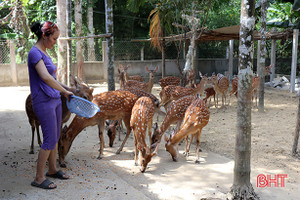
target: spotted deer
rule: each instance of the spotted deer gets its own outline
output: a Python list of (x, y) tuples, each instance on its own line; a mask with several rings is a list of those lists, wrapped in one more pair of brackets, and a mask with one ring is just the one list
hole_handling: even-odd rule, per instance
[[(182, 79), (183, 78), (171, 76), (166, 76), (168, 77), (165, 77), (159, 80), (159, 82), (158, 82), (162, 89), (163, 89), (167, 86), (171, 85), (180, 86)], [(188, 84), (189, 82), (192, 87), (194, 85), (195, 75), (194, 70), (190, 70), (189, 73), (189, 74), (184, 84), (185, 87)]]
[(133, 80), (141, 82), (143, 82), (143, 77), (139, 75), (135, 75), (129, 76), (127, 71), (130, 67), (132, 65), (126, 65), (128, 66), (124, 67), (122, 65), (118, 66), (121, 68), (119, 69), (118, 70), (119, 74), (122, 73), (124, 74), (124, 78), (125, 82), (129, 80)]
[(214, 72), (211, 77), (209, 79), (212, 84), (213, 82), (213, 87), (216, 93), (217, 101), (217, 109), (218, 107), (218, 95), (221, 94), (222, 96), (222, 106), (225, 106), (226, 104), (226, 99), (227, 91), (229, 87), (229, 80), (223, 75), (219, 73), (216, 76)]
[[(167, 113), (165, 113), (158, 108), (159, 102), (159, 101), (156, 96), (152, 94), (141, 90), (137, 88), (131, 87), (132, 88), (119, 89), (122, 91), (128, 91), (134, 94), (139, 98), (145, 96), (145, 97), (149, 97), (152, 101), (155, 108), (155, 112), (159, 114), (164, 116)], [(117, 134), (117, 126), (122, 123), (120, 119), (118, 120), (116, 120), (110, 123), (107, 123), (107, 132), (109, 139), (110, 147), (112, 147), (114, 141)], [(120, 132), (119, 134), (119, 141), (120, 139)]]
[(216, 105), (215, 94), (216, 94), (214, 89), (213, 87), (209, 87), (205, 89), (205, 95), (206, 95), (204, 99), (207, 101), (209, 98), (209, 103), (207, 104), (209, 108), (210, 107), (211, 99), (213, 96), (214, 100), (215, 107), (217, 107)]
[(203, 94), (205, 85), (208, 81), (208, 79), (207, 75), (202, 75), (201, 71), (200, 73), (199, 71), (200, 78), (201, 76), (201, 81), (197, 84), (195, 88), (188, 88), (179, 86), (175, 86), (171, 85), (165, 87), (160, 93), (161, 102), (159, 106), (165, 106), (163, 107), (167, 108), (168, 104), (172, 102), (173, 100), (177, 100), (182, 97), (184, 96), (191, 95), (196, 95), (197, 93), (201, 95)]
[(66, 156), (70, 149), (72, 143), (76, 136), (85, 128), (89, 126), (93, 126), (98, 125), (98, 131), (100, 143), (100, 147), (98, 159), (101, 159), (103, 155), (104, 143), (103, 133), (105, 120), (115, 120), (122, 119), (127, 129), (127, 133), (120, 147), (115, 154), (119, 154), (122, 150), (129, 136), (131, 131), (130, 122), (131, 112), (134, 105), (138, 97), (130, 92), (117, 90), (118, 91), (110, 91), (101, 93), (94, 96), (92, 102), (99, 106), (100, 110), (94, 117), (88, 119), (76, 116), (71, 123), (67, 128), (62, 134), (59, 144), (58, 150), (59, 154), (59, 162), (61, 166), (65, 166), (64, 160)]
[(171, 124), (173, 124), (177, 123), (176, 131), (178, 131), (184, 117), (185, 112), (188, 107), (191, 103), (196, 97), (193, 95), (187, 95), (189, 96), (185, 96), (171, 103), (170, 107), (168, 109), (165, 117), (162, 123), (161, 124), (159, 130), (157, 125), (156, 123), (152, 137), (152, 144), (156, 144), (155, 143), (159, 144), (163, 135), (168, 128), (169, 128)]
[(149, 79), (147, 83), (137, 81), (133, 80), (129, 80), (125, 82), (124, 87), (124, 88), (128, 88), (135, 87), (147, 92), (151, 93), (152, 91), (152, 90), (154, 83), (154, 76), (158, 70), (158, 68), (157, 66), (154, 70), (150, 70), (149, 71), (148, 66), (146, 66), (146, 70), (149, 74)]
[[(257, 94), (259, 86), (260, 78), (258, 76), (254, 76), (253, 78), (252, 76), (252, 87), (251, 85), (252, 100), (252, 102), (254, 98), (256, 101), (256, 107), (257, 105)], [(233, 79), (231, 84), (232, 86), (232, 88), (229, 94), (229, 104), (230, 102), (230, 98), (233, 93), (237, 98), (238, 88), (238, 77), (237, 77)], [(265, 67), (264, 76), (271, 74), (271, 68), (274, 66), (272, 65)]]
[(230, 106), (231, 95), (233, 95), (234, 94), (237, 98), (238, 86), (238, 77), (237, 77), (233, 79), (231, 83), (232, 87), (231, 86), (231, 91), (229, 93), (229, 104)]
[[(34, 142), (35, 128), (37, 132), (38, 145), (39, 143), (40, 147), (42, 143), (40, 137), (39, 129), (40, 123), (37, 117), (34, 112), (32, 105), (31, 94), (29, 94), (25, 102), (25, 108), (28, 119), (31, 126), (32, 134), (32, 139), (29, 153), (32, 154), (34, 153)], [(90, 87), (86, 84), (82, 82), (80, 82), (74, 77), (72, 75), (70, 81), (71, 87), (68, 89), (72, 92), (77, 96), (83, 97), (84, 98), (88, 100), (92, 100), (93, 96), (92, 94), (94, 89)], [(64, 95), (61, 95), (62, 107), (62, 124), (66, 123), (69, 119), (71, 115), (71, 114), (67, 107), (66, 102), (67, 100)]]
[(141, 168), (140, 169), (141, 172), (145, 172), (146, 169), (148, 164), (156, 153), (157, 149), (155, 152), (151, 153), (151, 148), (147, 146), (146, 139), (146, 132), (148, 128), (148, 133), (150, 144), (149, 146), (151, 146), (151, 131), (154, 113), (155, 113), (155, 108), (153, 103), (151, 99), (148, 97), (143, 96), (138, 99), (135, 103), (133, 107), (130, 122), (130, 127), (132, 128), (134, 136), (135, 152), (135, 164), (138, 165), (137, 160), (137, 152), (139, 152), (139, 160)]
[(178, 153), (179, 155), (177, 144), (188, 135), (191, 134), (196, 134), (196, 139), (197, 147), (196, 154), (197, 154), (195, 162), (200, 164), (199, 157), (199, 150), (200, 138), (203, 127), (204, 127), (208, 124), (210, 113), (208, 108), (204, 100), (200, 99), (198, 95), (197, 98), (193, 100), (194, 101), (190, 104), (185, 113), (183, 122), (181, 127), (176, 133), (171, 135), (169, 139), (166, 135), (165, 138), (165, 142), (166, 140), (165, 146), (166, 150), (171, 154), (173, 161), (177, 161), (178, 159)]

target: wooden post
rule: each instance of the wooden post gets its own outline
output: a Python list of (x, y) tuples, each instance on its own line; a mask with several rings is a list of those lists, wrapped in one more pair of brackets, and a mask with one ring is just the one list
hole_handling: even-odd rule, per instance
[(230, 40), (229, 43), (229, 57), (228, 55), (229, 63), (228, 65), (229, 69), (228, 67), (229, 78), (228, 76), (229, 80), (232, 80), (233, 74), (233, 52), (234, 40)]
[(161, 51), (162, 55), (162, 70), (161, 68), (162, 74), (162, 78), (166, 77), (165, 76), (165, 48), (164, 41), (162, 41), (162, 47)]
[(11, 74), (11, 78), (14, 85), (17, 85), (17, 72), (16, 65), (15, 50), (15, 44), (13, 40), (9, 40), (10, 48), (10, 60)]
[(261, 46), (260, 48), (261, 44), (261, 42), (259, 39), (257, 42), (257, 64), (256, 73), (257, 75), (260, 63), (260, 50)]
[(294, 92), (295, 90), (295, 81), (296, 75), (297, 59), (297, 53), (298, 41), (299, 31), (298, 29), (294, 29), (293, 34), (293, 41), (292, 58), (291, 74), (290, 87), (290, 92)]
[[(107, 72), (107, 63), (106, 65), (107, 61), (107, 43), (106, 41), (102, 41), (102, 60), (104, 64), (103, 67), (103, 72)], [(104, 80), (107, 80), (107, 73), (103, 73)]]
[(276, 40), (272, 40), (271, 47), (271, 64), (273, 67), (271, 68), (270, 81), (272, 84), (273, 79), (274, 81), (275, 75), (276, 59)]
[(141, 50), (141, 61), (144, 61), (144, 47), (142, 47)]

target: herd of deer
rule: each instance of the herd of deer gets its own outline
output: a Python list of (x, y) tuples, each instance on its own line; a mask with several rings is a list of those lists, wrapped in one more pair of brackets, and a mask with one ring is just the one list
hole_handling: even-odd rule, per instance
[[(168, 138), (165, 134), (165, 148), (171, 155), (173, 160), (177, 162), (178, 156), (178, 145), (181, 140), (186, 139), (185, 155), (188, 156), (189, 150), (194, 136), (195, 136), (197, 149), (195, 162), (199, 164), (199, 147), (201, 132), (202, 128), (207, 125), (210, 117), (209, 107), (212, 97), (214, 97), (215, 107), (218, 108), (218, 96), (222, 94), (222, 106), (226, 106), (226, 97), (229, 86), (229, 80), (222, 74), (214, 74), (210, 77), (199, 72), (201, 79), (198, 84), (194, 84), (195, 75), (193, 70), (189, 71), (189, 75), (184, 83), (185, 86), (180, 86), (181, 82), (181, 78), (177, 77), (166, 77), (158, 80), (161, 87), (160, 100), (151, 93), (154, 83), (154, 77), (158, 67), (153, 70), (145, 69), (149, 74), (149, 78), (148, 82), (143, 82), (142, 76), (128, 76), (127, 70), (130, 66), (124, 67), (120, 65), (119, 71), (120, 89), (115, 91), (107, 91), (93, 96), (93, 89), (86, 84), (78, 81), (76, 78), (72, 77), (71, 89), (74, 94), (89, 100), (99, 106), (100, 110), (94, 117), (88, 119), (75, 116), (69, 126), (65, 126), (62, 131), (58, 146), (59, 160), (61, 167), (66, 167), (65, 161), (65, 157), (69, 151), (73, 141), (78, 134), (86, 127), (91, 126), (98, 125), (98, 132), (100, 143), (100, 147), (98, 159), (101, 159), (103, 155), (104, 143), (103, 133), (106, 120), (114, 120), (111, 124), (107, 123), (107, 133), (109, 137), (109, 146), (112, 147), (117, 133), (117, 126), (123, 122), (127, 131), (125, 138), (116, 153), (119, 154), (122, 150), (132, 130), (134, 135), (135, 153), (135, 164), (138, 165), (137, 159), (141, 167), (141, 172), (145, 172), (148, 164), (157, 152), (162, 137), (171, 124), (177, 124), (176, 128)], [(38, 141), (39, 145), (41, 145), (39, 133), (39, 122), (33, 110), (30, 94), (26, 100), (26, 111), (32, 130), (32, 140), (30, 153), (33, 153), (35, 128), (37, 129)], [(67, 109), (65, 97), (62, 94), (63, 118), (62, 123), (67, 122), (71, 114)], [(152, 134), (151, 130), (155, 113), (162, 114), (164, 118), (160, 126), (156, 123)], [(252, 88), (251, 90), (254, 97), (259, 84), (259, 78), (253, 78)], [(237, 79), (232, 80), (232, 89), (228, 95), (237, 94)], [(166, 113), (160, 110), (161, 105), (165, 107)], [(147, 129), (149, 138), (147, 143), (146, 135)], [(206, 87), (211, 83), (212, 87)], [(191, 140), (187, 139), (191, 134)]]

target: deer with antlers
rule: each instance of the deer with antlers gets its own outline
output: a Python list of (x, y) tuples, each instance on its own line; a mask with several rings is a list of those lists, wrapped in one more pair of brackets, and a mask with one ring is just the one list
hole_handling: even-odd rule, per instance
[(225, 106), (226, 104), (226, 99), (227, 91), (229, 87), (229, 80), (223, 75), (219, 73), (216, 76), (214, 72), (211, 77), (209, 79), (212, 84), (213, 82), (213, 87), (216, 93), (217, 101), (217, 109), (218, 107), (218, 95), (221, 94), (222, 96), (222, 106)]
[(76, 136), (86, 127), (91, 126), (98, 125), (100, 145), (100, 147), (98, 159), (101, 159), (103, 155), (104, 143), (103, 132), (104, 128), (105, 120), (115, 120), (122, 119), (127, 129), (127, 133), (120, 147), (115, 154), (119, 154), (122, 150), (129, 136), (131, 131), (130, 122), (131, 112), (134, 105), (138, 98), (138, 97), (130, 92), (117, 90), (118, 91), (111, 91), (105, 92), (95, 95), (92, 101), (94, 103), (101, 109), (94, 117), (88, 119), (76, 116), (71, 123), (63, 133), (60, 139), (58, 148), (59, 156), (59, 162), (62, 167), (66, 166), (65, 165), (64, 160), (67, 153), (68, 153), (72, 143)]
[(139, 152), (139, 160), (141, 168), (140, 169), (141, 172), (145, 172), (146, 169), (148, 164), (156, 153), (157, 149), (154, 153), (151, 153), (151, 148), (147, 146), (146, 141), (146, 132), (148, 127), (148, 133), (150, 144), (151, 147), (151, 130), (155, 109), (154, 105), (152, 101), (149, 97), (143, 97), (139, 98), (135, 103), (133, 107), (130, 121), (130, 125), (132, 129), (134, 134), (135, 154), (135, 164), (138, 165), (137, 160), (137, 152)]
[[(25, 102), (25, 108), (28, 119), (31, 126), (32, 134), (32, 139), (29, 153), (32, 154), (34, 153), (34, 142), (35, 128), (37, 132), (38, 145), (39, 143), (40, 147), (42, 143), (40, 137), (39, 129), (40, 123), (33, 109), (31, 97), (31, 94), (29, 94)], [(67, 89), (71, 91), (76, 95), (82, 97), (88, 100), (92, 100), (93, 96), (92, 94), (94, 89), (90, 87), (86, 84), (82, 82), (79, 82), (75, 77), (71, 76), (71, 87)], [(67, 107), (66, 102), (67, 100), (64, 95), (61, 95), (62, 107), (62, 124), (66, 123), (69, 119), (71, 115), (71, 114)]]
[(170, 138), (169, 139), (166, 135), (165, 138), (165, 142), (166, 140), (165, 146), (166, 150), (171, 154), (173, 161), (177, 161), (178, 159), (178, 153), (179, 155), (177, 144), (184, 138), (188, 135), (191, 134), (196, 134), (197, 146), (196, 154), (197, 154), (195, 162), (200, 164), (199, 157), (199, 150), (200, 138), (203, 127), (204, 127), (208, 124), (210, 113), (208, 108), (204, 100), (201, 99), (198, 95), (189, 106), (186, 111), (184, 117), (183, 123), (181, 127), (175, 134), (171, 134)]
[(119, 74), (123, 73), (124, 79), (125, 82), (129, 80), (133, 80), (141, 82), (143, 82), (143, 77), (139, 75), (135, 75), (129, 76), (127, 70), (132, 66), (130, 65), (125, 66), (127, 67), (123, 67), (120, 63), (118, 70)]
[(137, 81), (133, 80), (129, 80), (125, 82), (124, 87), (124, 88), (128, 88), (135, 87), (147, 92), (150, 93), (152, 92), (152, 90), (154, 83), (154, 77), (157, 71), (158, 71), (158, 67), (157, 67), (153, 70), (149, 70), (148, 66), (146, 66), (146, 70), (149, 74), (149, 79), (147, 83)]
[(179, 86), (175, 86), (171, 85), (165, 87), (160, 93), (161, 102), (159, 106), (164, 106), (166, 109), (168, 105), (168, 104), (174, 100), (178, 100), (180, 98), (184, 96), (190, 95), (203, 94), (205, 85), (208, 81), (208, 79), (207, 75), (202, 75), (201, 71), (200, 73), (199, 71), (200, 78), (201, 76), (201, 81), (197, 84), (195, 88), (187, 88)]

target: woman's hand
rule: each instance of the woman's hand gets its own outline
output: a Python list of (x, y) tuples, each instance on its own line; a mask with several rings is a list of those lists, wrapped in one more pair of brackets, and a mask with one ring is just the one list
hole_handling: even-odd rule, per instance
[(67, 98), (68, 102), (70, 99), (70, 95), (75, 95), (73, 93), (67, 90), (64, 90), (63, 95)]

